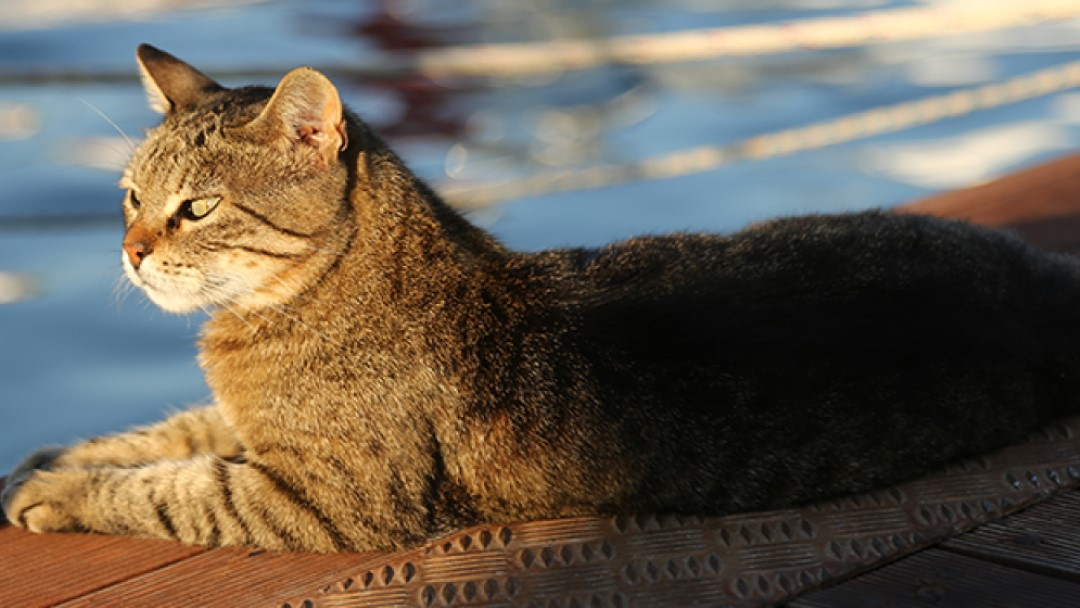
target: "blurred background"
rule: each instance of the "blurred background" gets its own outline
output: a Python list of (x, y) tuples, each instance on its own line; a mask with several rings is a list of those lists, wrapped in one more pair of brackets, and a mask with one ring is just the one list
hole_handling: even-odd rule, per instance
[[(418, 173), (511, 247), (531, 250), (564, 245), (595, 245), (636, 234), (684, 230), (734, 231), (754, 221), (779, 215), (892, 207), (934, 192), (973, 185), (1080, 147), (1080, 93), (1070, 90), (1080, 71), (1048, 73), (1035, 87), (1026, 75), (1080, 62), (1080, 2), (819, 0), (0, 0), (0, 472), (40, 444), (68, 442), (155, 420), (210, 396), (193, 358), (201, 317), (169, 317), (123, 286), (120, 264), (119, 176), (132, 142), (156, 121), (135, 74), (134, 48), (146, 41), (181, 57), (226, 85), (273, 84), (293, 66), (310, 65), (328, 72), (351, 108), (380, 131)], [(924, 105), (873, 111), (930, 98)], [(688, 41), (679, 35), (700, 30), (706, 35)]]

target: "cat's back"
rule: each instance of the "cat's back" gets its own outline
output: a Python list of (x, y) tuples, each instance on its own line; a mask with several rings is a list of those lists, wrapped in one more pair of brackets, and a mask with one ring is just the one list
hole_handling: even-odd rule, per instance
[[(876, 213), (837, 216), (810, 216), (768, 222), (728, 236), (683, 234), (635, 239), (590, 252), (576, 252), (579, 269), (575, 288), (578, 351), (587, 354), (601, 406), (623, 445), (653, 445), (652, 456), (639, 459), (641, 504), (662, 505), (671, 501), (670, 470), (688, 471), (678, 501), (692, 495), (702, 509), (736, 510), (799, 502), (820, 493), (847, 492), (904, 478), (944, 460), (983, 451), (1017, 440), (1035, 424), (1077, 408), (1080, 400), (1080, 273), (1073, 258), (1038, 251), (1011, 235), (950, 220)], [(728, 487), (726, 479), (743, 479), (745, 492)]]
[(585, 343), (650, 366), (704, 365), (753, 367), (767, 361), (772, 366), (802, 364), (801, 356), (865, 365), (867, 357), (887, 367), (900, 358), (933, 357), (935, 353), (984, 359), (1010, 348), (1027, 356), (1036, 351), (1060, 356), (1076, 350), (1080, 337), (1080, 271), (1073, 257), (1039, 251), (1012, 235), (966, 223), (919, 216), (872, 212), (831, 216), (807, 216), (770, 221), (727, 236), (688, 234), (637, 238), (579, 255), (581, 269), (575, 292)]
[[(923, 216), (868, 212), (856, 214), (799, 216), (760, 223), (730, 235), (685, 233), (639, 237), (592, 250), (583, 250), (572, 253), (580, 272), (575, 288), (586, 303), (602, 307), (657, 302), (674, 297), (673, 304), (688, 304), (696, 299), (764, 304), (780, 297), (788, 304), (880, 294), (914, 294), (929, 302), (963, 294), (965, 299), (1025, 298), (1011, 289), (1030, 281), (1059, 294), (1075, 293), (1080, 286), (1080, 269), (1073, 257), (1040, 251), (1011, 234), (958, 221)], [(957, 281), (970, 283), (957, 290)]]
[(730, 279), (747, 280), (758, 276), (765, 280), (796, 274), (819, 280), (829, 277), (829, 284), (868, 279), (869, 272), (903, 271), (887, 278), (891, 283), (902, 285), (912, 272), (923, 274), (939, 269), (949, 272), (995, 273), (1019, 263), (1025, 272), (1047, 264), (1060, 268), (1069, 265), (1065, 257), (1040, 252), (1009, 233), (961, 222), (918, 215), (869, 212), (852, 214), (798, 216), (761, 222), (733, 234), (687, 233), (639, 237), (574, 254), (588, 285), (597, 289), (616, 288), (627, 282), (677, 288)]

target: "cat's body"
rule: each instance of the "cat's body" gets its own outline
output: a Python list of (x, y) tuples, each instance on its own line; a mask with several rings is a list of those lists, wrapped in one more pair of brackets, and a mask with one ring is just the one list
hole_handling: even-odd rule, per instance
[(168, 55), (144, 47), (139, 58), (167, 117), (134, 157), (124, 185), (139, 193), (127, 202), (126, 266), (132, 278), (166, 309), (217, 306), (203, 333), (201, 361), (217, 402), (139, 431), (34, 456), (17, 470), (3, 506), (15, 523), (36, 530), (76, 529), (172, 538), (199, 544), (242, 544), (321, 551), (400, 547), (467, 523), (621, 512), (678, 512), (708, 515), (794, 504), (905, 479), (946, 461), (1013, 442), (1038, 423), (1080, 409), (1080, 266), (1071, 258), (1039, 252), (1010, 236), (956, 222), (876, 213), (780, 220), (729, 236), (685, 235), (640, 238), (599, 249), (517, 253), (504, 248), (439, 202), (361, 122), (343, 115), (332, 86), (311, 70), (290, 73), (269, 103), (267, 89), (224, 90)]

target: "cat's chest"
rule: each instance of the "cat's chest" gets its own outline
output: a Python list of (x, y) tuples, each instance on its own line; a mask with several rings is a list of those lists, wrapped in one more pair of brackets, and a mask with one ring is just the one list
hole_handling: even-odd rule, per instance
[(433, 393), (442, 393), (446, 383), (431, 367), (421, 351), (371, 340), (354, 333), (336, 341), (325, 335), (319, 340), (298, 340), (295, 336), (283, 335), (243, 340), (208, 332), (204, 336), (200, 360), (216, 402), (227, 420), (241, 435), (325, 429), (331, 424), (339, 431), (348, 431), (351, 421), (372, 421), (401, 415), (435, 399)]

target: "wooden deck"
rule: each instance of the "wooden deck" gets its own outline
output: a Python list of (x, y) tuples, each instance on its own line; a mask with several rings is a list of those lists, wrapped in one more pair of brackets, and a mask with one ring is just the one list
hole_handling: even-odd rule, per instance
[[(1035, 436), (1029, 443), (951, 467), (920, 480), (867, 495), (796, 509), (705, 520), (648, 517), (571, 520), (473, 528), (415, 551), (392, 555), (373, 554), (305, 555), (234, 549), (203, 550), (173, 543), (87, 535), (30, 535), (6, 525), (0, 528), (0, 606), (355, 606), (410, 605), (662, 606), (686, 604), (748, 606), (782, 603), (799, 608), (849, 606), (1080, 606), (1080, 421), (1078, 417)], [(935, 197), (910, 205), (906, 209), (1014, 228), (1031, 241), (1051, 249), (1080, 252), (1080, 154), (1053, 161), (980, 187)]]

